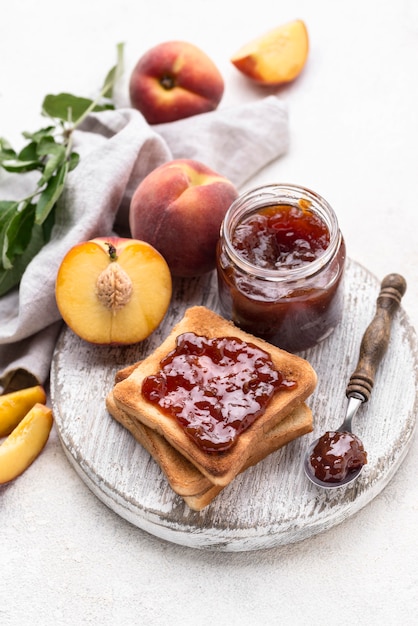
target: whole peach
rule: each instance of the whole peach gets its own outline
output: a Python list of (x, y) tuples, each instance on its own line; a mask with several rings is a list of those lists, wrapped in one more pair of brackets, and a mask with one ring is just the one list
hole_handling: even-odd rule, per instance
[(214, 269), (216, 260), (216, 249), (221, 224), (227, 210), (238, 194), (237, 190), (230, 180), (197, 161), (185, 159), (177, 159), (162, 165), (151, 172), (139, 185), (132, 198), (129, 217), (132, 236), (148, 242), (164, 257), (173, 275), (185, 277), (201, 275)]
[(141, 57), (134, 68), (130, 77), (129, 90), (132, 107), (139, 110), (150, 124), (165, 123), (188, 117), (216, 109), (222, 97), (224, 90), (224, 81), (218, 69), (212, 61), (204, 52), (194, 45), (184, 41), (168, 41), (152, 48)]

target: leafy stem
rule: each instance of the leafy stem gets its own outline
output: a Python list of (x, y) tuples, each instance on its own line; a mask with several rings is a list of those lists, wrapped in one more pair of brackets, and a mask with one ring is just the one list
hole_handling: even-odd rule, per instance
[(123, 44), (117, 44), (117, 62), (107, 74), (99, 93), (95, 99), (79, 97), (68, 93), (50, 94), (45, 97), (42, 104), (42, 115), (50, 119), (51, 124), (32, 133), (27, 132), (21, 133), (27, 142), (19, 152), (15, 151), (7, 140), (0, 136), (0, 167), (9, 172), (16, 174), (24, 174), (36, 170), (40, 175), (34, 188), (29, 194), (19, 200), (0, 200), (0, 296), (18, 284), (29, 262), (50, 239), (55, 219), (55, 209), (64, 189), (68, 174), (79, 164), (79, 156), (73, 149), (73, 133), (82, 123), (90, 113), (115, 108), (111, 101), (114, 87), (121, 74), (123, 66)]

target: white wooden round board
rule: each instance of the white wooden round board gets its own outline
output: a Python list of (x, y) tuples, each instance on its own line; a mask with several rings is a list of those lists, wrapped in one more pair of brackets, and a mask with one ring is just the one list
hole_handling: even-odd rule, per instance
[(356, 365), (362, 334), (374, 315), (380, 282), (363, 267), (349, 259), (345, 279), (345, 303), (343, 320), (331, 336), (320, 345), (301, 354), (310, 361), (318, 375), (318, 386), (308, 402), (314, 414), (314, 432), (288, 444), (239, 476), (202, 512), (194, 512), (172, 491), (157, 464), (123, 427), (111, 418), (105, 407), (105, 397), (113, 385), (116, 371), (146, 356), (164, 339), (189, 306), (202, 304), (216, 311), (218, 307), (216, 278), (214, 274), (197, 279), (177, 281), (171, 307), (159, 329), (143, 343), (127, 347), (98, 347), (81, 340), (67, 328), (62, 331), (54, 355), (51, 373), (51, 397), (57, 430), (67, 457), (79, 475), (97, 497), (120, 516), (140, 528), (162, 539), (189, 547), (222, 551), (244, 551), (268, 548), (300, 541), (330, 528), (356, 513), (382, 491), (397, 471), (409, 448), (416, 422), (418, 357), (415, 332), (401, 306), (394, 319), (389, 348), (378, 371), (370, 401), (361, 407), (354, 422), (354, 430), (362, 440), (368, 453), (368, 462), (358, 479), (346, 487), (330, 490), (316, 487), (305, 477), (302, 463), (304, 454), (312, 440), (341, 423), (346, 409), (345, 387)]

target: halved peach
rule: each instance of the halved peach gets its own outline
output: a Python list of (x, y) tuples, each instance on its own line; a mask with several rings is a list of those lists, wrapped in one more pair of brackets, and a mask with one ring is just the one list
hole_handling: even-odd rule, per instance
[(61, 263), (56, 280), (56, 299), (59, 310), (66, 324), (81, 338), (92, 343), (107, 345), (112, 344), (133, 344), (141, 341), (150, 335), (162, 321), (170, 303), (172, 292), (172, 279), (167, 263), (160, 253), (148, 243), (134, 239), (110, 237), (90, 240), (79, 244), (70, 249)]
[(12, 431), (28, 412), (36, 403), (46, 404), (46, 393), (42, 386), (38, 385), (8, 393), (0, 396), (0, 437), (4, 437), (10, 434)]
[(52, 410), (43, 404), (36, 403), (29, 411), (3, 443), (0, 446), (0, 484), (8, 482), (16, 478), (26, 470), (38, 456), (44, 447), (48, 439), (53, 423)]
[(243, 46), (231, 57), (231, 61), (236, 68), (248, 77), (261, 84), (273, 86), (293, 81), (301, 72), (307, 60), (309, 48), (309, 40), (308, 33), (305, 23), (301, 20), (295, 20), (278, 27), (264, 34)]

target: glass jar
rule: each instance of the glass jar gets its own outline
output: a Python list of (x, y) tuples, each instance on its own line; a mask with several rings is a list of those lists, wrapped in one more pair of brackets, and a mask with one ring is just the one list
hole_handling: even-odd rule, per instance
[[(305, 350), (319, 343), (331, 334), (341, 319), (343, 306), (343, 279), (346, 254), (345, 244), (333, 208), (317, 193), (301, 186), (284, 184), (272, 184), (253, 189), (238, 197), (230, 207), (222, 223), (217, 253), (217, 268), (219, 295), (222, 314), (244, 330), (288, 351), (295, 352)], [(265, 219), (264, 214), (273, 215), (275, 233), (281, 230), (282, 211), (301, 220), (291, 223), (296, 226), (295, 249), (299, 253), (304, 246), (303, 238), (298, 238), (300, 228), (303, 235), (307, 228), (314, 245), (319, 244), (313, 254), (294, 263), (292, 244), (285, 254), (286, 263), (281, 263), (277, 257), (273, 267), (264, 261), (263, 253), (254, 260), (251, 255), (258, 246), (260, 234), (257, 220)], [(251, 234), (243, 243), (235, 240), (244, 228)], [(322, 232), (316, 231), (313, 225), (319, 221)], [(252, 225), (248, 225), (248, 219), (255, 219)]]

